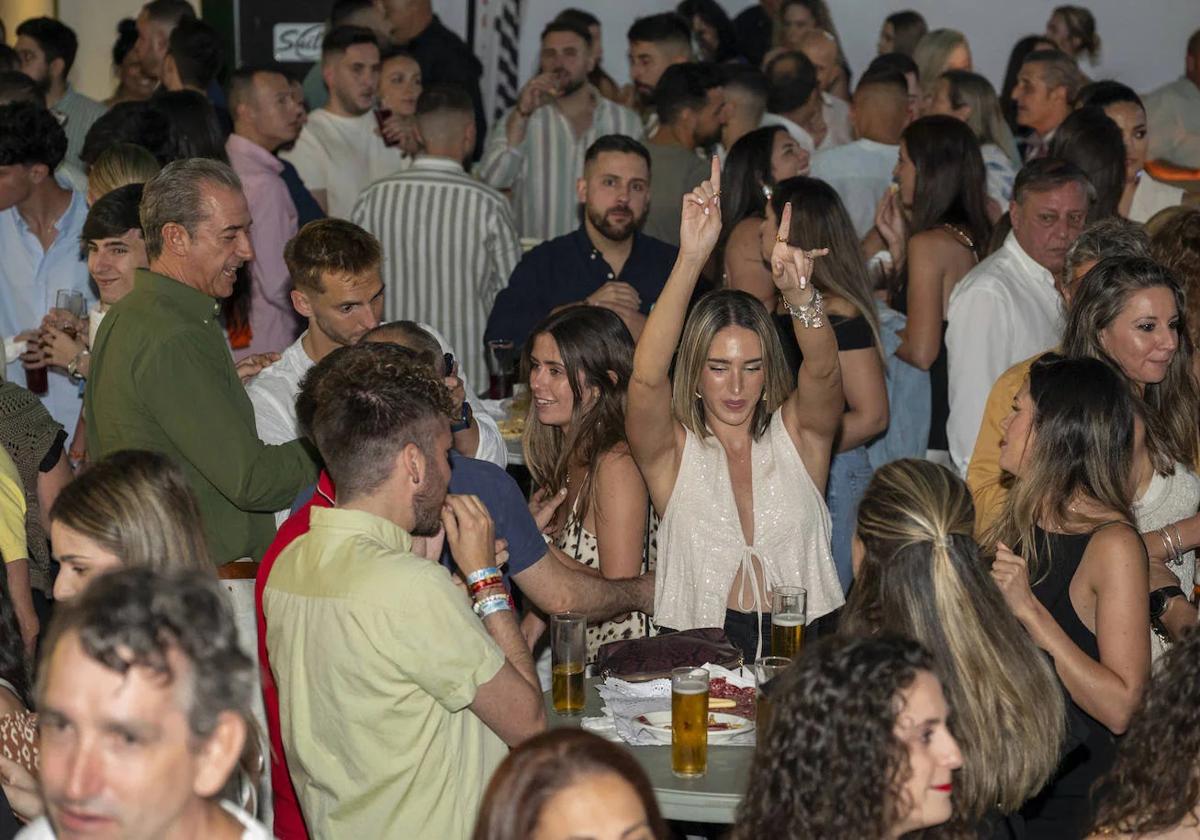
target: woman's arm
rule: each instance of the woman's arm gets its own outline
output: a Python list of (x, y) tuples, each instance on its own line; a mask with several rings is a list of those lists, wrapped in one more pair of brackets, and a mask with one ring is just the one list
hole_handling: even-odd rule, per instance
[(626, 446), (622, 445), (606, 453), (600, 458), (596, 471), (591, 514), (594, 522), (601, 574), (608, 579), (631, 578), (641, 573), (644, 556), (646, 527), (648, 515), (648, 495), (640, 474)]
[(627, 396), (626, 429), (631, 452), (660, 511), (670, 495), (678, 469), (680, 443), (676, 431), (678, 425), (672, 414), (669, 370), (683, 329), (688, 304), (698, 278), (719, 236), (721, 225), (719, 201), (720, 167), (715, 156), (712, 160), (711, 178), (683, 198), (679, 254), (665, 286), (649, 316), (634, 353), (634, 367)]
[(726, 282), (728, 288), (745, 291), (759, 300), (769, 312), (774, 312), (778, 294), (767, 265), (763, 262), (760, 235), (761, 219), (752, 217), (743, 220), (736, 225), (726, 244), (724, 259)]
[(842, 416), (842, 425), (837, 447), (839, 452), (847, 451), (868, 442), (887, 429), (889, 418), (889, 409), (883, 365), (877, 347), (870, 347), (839, 352), (838, 358), (841, 369), (846, 408)]
[(895, 355), (921, 370), (928, 370), (937, 358), (941, 348), (944, 311), (941, 264), (937, 248), (933, 244), (930, 233), (926, 232), (913, 237), (909, 245), (907, 299), (907, 322), (902, 342)]
[(1055, 669), (1071, 697), (1082, 709), (1118, 735), (1123, 733), (1142, 695), (1149, 673), (1149, 621), (1147, 601), (1147, 561), (1137, 536), (1125, 528), (1110, 527), (1096, 533), (1088, 545), (1079, 569), (1095, 599), (1094, 629), (1100, 654), (1099, 662), (1081, 650), (1031, 592), (1026, 562), (999, 544), (992, 572), (1013, 612), (1029, 632), (1034, 642), (1054, 659)]

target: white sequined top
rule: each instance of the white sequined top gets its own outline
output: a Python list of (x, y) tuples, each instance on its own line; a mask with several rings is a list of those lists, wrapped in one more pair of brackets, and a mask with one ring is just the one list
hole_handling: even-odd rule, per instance
[(701, 441), (689, 430), (676, 481), (659, 526), (654, 623), (678, 630), (706, 627), (723, 627), (730, 588), (739, 569), (753, 594), (743, 608), (769, 613), (771, 604), (758, 604), (757, 576), (750, 557), (758, 557), (766, 575), (766, 590), (782, 584), (807, 588), (807, 620), (811, 622), (845, 603), (830, 550), (831, 525), (829, 512), (784, 425), (781, 412), (776, 412), (766, 432), (751, 447), (754, 532), (753, 545), (746, 544), (738, 515), (724, 447), (713, 437)]
[[(1195, 514), (1200, 506), (1200, 477), (1185, 465), (1177, 462), (1172, 475), (1164, 476), (1155, 473), (1145, 493), (1134, 503), (1133, 510), (1139, 530), (1143, 532), (1153, 531)], [(1168, 562), (1168, 567), (1179, 579), (1181, 587), (1190, 600), (1193, 594), (1193, 580), (1195, 572), (1195, 552), (1185, 552), (1176, 562)], [(1151, 636), (1151, 655), (1156, 660), (1165, 650), (1160, 639), (1152, 631)], [(1151, 541), (1159, 539), (1156, 535)]]

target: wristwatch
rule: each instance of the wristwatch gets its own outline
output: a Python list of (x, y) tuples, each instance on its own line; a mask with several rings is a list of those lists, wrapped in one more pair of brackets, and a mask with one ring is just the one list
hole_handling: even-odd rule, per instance
[(1177, 597), (1186, 597), (1182, 589), (1178, 586), (1167, 586), (1152, 591), (1149, 595), (1149, 610), (1151, 621), (1158, 621), (1166, 611), (1168, 607), (1170, 599)]
[(450, 428), (452, 433), (457, 433), (467, 430), (470, 426), (473, 416), (473, 412), (469, 402), (464, 400), (462, 404), (460, 419), (458, 422), (452, 424)]
[(89, 349), (84, 348), (69, 362), (66, 368), (69, 378), (74, 379), (84, 378), (78, 372), (78, 366), (83, 358), (90, 355)]

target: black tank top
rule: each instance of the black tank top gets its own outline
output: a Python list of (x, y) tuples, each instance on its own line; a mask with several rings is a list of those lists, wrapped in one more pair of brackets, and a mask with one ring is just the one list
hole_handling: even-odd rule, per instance
[[(1066, 747), (1058, 769), (1046, 788), (1022, 808), (1028, 838), (1032, 840), (1069, 840), (1086, 836), (1093, 814), (1089, 792), (1094, 781), (1111, 767), (1115, 751), (1115, 738), (1109, 729), (1082, 709), (1066, 694), (1069, 733)], [(1090, 541), (1096, 532), (1077, 534), (1054, 533), (1037, 528), (1035, 532), (1039, 557), (1052, 557), (1045, 577), (1032, 586), (1033, 593), (1072, 641), (1085, 653), (1096, 661), (1100, 660), (1097, 638), (1083, 623), (1070, 600), (1070, 586)]]

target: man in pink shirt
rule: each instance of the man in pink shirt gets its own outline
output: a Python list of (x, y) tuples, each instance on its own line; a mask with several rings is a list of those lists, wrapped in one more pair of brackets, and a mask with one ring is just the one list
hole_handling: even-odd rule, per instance
[(273, 154), (278, 147), (295, 139), (301, 127), (304, 111), (293, 96), (287, 78), (276, 67), (241, 67), (231, 76), (228, 102), (235, 129), (226, 142), (226, 151), (232, 166), (242, 181), (252, 220), (250, 231), (255, 257), (249, 264), (251, 287), (249, 322), (252, 335), (249, 347), (235, 352), (238, 357), (260, 353), (278, 353), (293, 343), (303, 327), (290, 300), (291, 281), (283, 257), (284, 246), (298, 231), (297, 211), (282, 175), (284, 163)]

